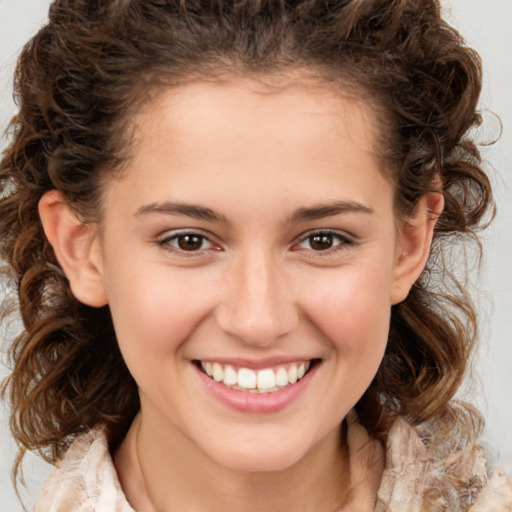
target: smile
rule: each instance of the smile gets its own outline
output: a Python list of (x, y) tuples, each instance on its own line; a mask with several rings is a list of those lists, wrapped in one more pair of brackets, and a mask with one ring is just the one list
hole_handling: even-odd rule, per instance
[(271, 393), (287, 387), (294, 384), (305, 376), (310, 368), (312, 361), (294, 362), (281, 366), (256, 370), (248, 368), (234, 368), (233, 366), (216, 362), (201, 362), (198, 364), (205, 374), (213, 380), (226, 386), (233, 389), (255, 393)]

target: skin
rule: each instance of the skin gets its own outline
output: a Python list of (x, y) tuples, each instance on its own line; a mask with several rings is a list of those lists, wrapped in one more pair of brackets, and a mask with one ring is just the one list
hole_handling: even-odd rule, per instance
[[(266, 510), (334, 510), (345, 502), (345, 510), (354, 510), (356, 482), (370, 481), (364, 492), (374, 501), (381, 467), (375, 460), (356, 471), (350, 467), (343, 420), (368, 387), (380, 365), (386, 345), (391, 305), (403, 300), (421, 272), (428, 255), (434, 222), (427, 212), (443, 207), (436, 193), (422, 199), (415, 215), (405, 223), (396, 219), (393, 202), (394, 191), (374, 150), (378, 125), (370, 106), (321, 87), (296, 85), (271, 90), (254, 81), (239, 78), (215, 83), (196, 83), (164, 92), (135, 118), (135, 145), (125, 176), (104, 186), (104, 214), (100, 226), (82, 225), (56, 191), (41, 200), (40, 213), (47, 234), (78, 298), (91, 306), (109, 304), (122, 354), (140, 389), (141, 410), (114, 459), (127, 498), (137, 510), (193, 511)], [(278, 357), (319, 360), (304, 392), (284, 409), (269, 414), (237, 411), (213, 397), (198, 377), (197, 360), (214, 361), (235, 358), (255, 363)], [(200, 248), (187, 251), (179, 248), (180, 234), (199, 234)], [(199, 218), (175, 204), (197, 206), (215, 213), (211, 218)], [(332, 247), (319, 250), (311, 235), (324, 233)]]

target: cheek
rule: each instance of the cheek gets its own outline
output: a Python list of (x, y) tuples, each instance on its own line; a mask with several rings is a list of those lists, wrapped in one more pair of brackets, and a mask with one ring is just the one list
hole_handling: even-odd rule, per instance
[(150, 265), (145, 265), (146, 269), (129, 279), (130, 272), (125, 272), (119, 267), (109, 281), (117, 283), (115, 287), (109, 287), (107, 291), (115, 328), (121, 350), (128, 364), (132, 360), (136, 361), (141, 355), (145, 359), (158, 359), (163, 355), (176, 352), (208, 314), (212, 303), (212, 292), (215, 288), (213, 282), (210, 287), (207, 280), (193, 271), (172, 271), (168, 268), (160, 268), (154, 272), (150, 272)]
[[(359, 340), (372, 332), (377, 339), (387, 338), (391, 306), (390, 299), (391, 280), (390, 273), (373, 270), (367, 266), (361, 265), (345, 269), (339, 272), (334, 272), (327, 279), (317, 280), (312, 280), (307, 299), (313, 321), (334, 340), (340, 339), (347, 344), (346, 348), (350, 350), (350, 340)], [(372, 335), (363, 346), (371, 343)]]
[(332, 277), (329, 287), (325, 283), (312, 285), (310, 297), (310, 318), (328, 345), (329, 362), (333, 369), (331, 385), (337, 397), (345, 397), (340, 402), (342, 412), (346, 414), (346, 409), (353, 407), (369, 386), (382, 362), (388, 339), (391, 308), (389, 293), (391, 280), (390, 273), (380, 272), (375, 268), (361, 265), (360, 267), (353, 267)]
[(311, 279), (308, 300), (309, 321), (313, 326), (313, 332), (320, 332), (324, 345), (326, 378), (327, 384), (321, 402), (323, 409), (329, 420), (325, 424), (330, 426), (339, 424), (350, 409), (358, 402), (370, 385), (376, 374), (382, 361), (388, 339), (391, 308), (389, 299), (390, 273), (380, 272), (375, 268), (363, 264), (332, 273), (329, 280)]

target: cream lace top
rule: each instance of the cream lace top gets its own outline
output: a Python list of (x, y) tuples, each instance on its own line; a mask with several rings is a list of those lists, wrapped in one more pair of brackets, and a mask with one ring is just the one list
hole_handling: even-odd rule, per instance
[[(357, 512), (418, 512), (448, 511), (453, 512), (512, 512), (512, 489), (510, 481), (500, 468), (496, 468), (491, 475), (481, 446), (471, 445), (436, 458), (418, 428), (413, 428), (400, 419), (395, 422), (388, 436), (385, 457), (385, 468), (379, 485), (376, 504)], [(105, 432), (99, 427), (76, 439), (44, 485), (33, 512), (134, 512), (122, 490), (109, 451)], [(351, 464), (354, 457), (368, 457), (368, 451), (382, 450), (379, 443), (370, 439), (365, 429), (355, 421), (349, 424), (348, 442)]]

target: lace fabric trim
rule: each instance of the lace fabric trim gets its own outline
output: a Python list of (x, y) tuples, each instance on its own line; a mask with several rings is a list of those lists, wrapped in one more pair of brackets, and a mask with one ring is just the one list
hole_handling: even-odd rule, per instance
[[(478, 444), (472, 444), (441, 457), (432, 457), (432, 450), (423, 440), (417, 428), (412, 428), (404, 419), (398, 419), (389, 432), (385, 456), (385, 466), (378, 488), (375, 512), (435, 512), (439, 511), (462, 512), (512, 512), (512, 491), (511, 482), (502, 470), (497, 467), (489, 477), (483, 450)], [(98, 427), (76, 439), (44, 485), (33, 512), (135, 512), (128, 502), (121, 488), (109, 450), (104, 428)], [(369, 439), (363, 427), (353, 417), (349, 422), (349, 452), (351, 458), (368, 456), (356, 447)]]

